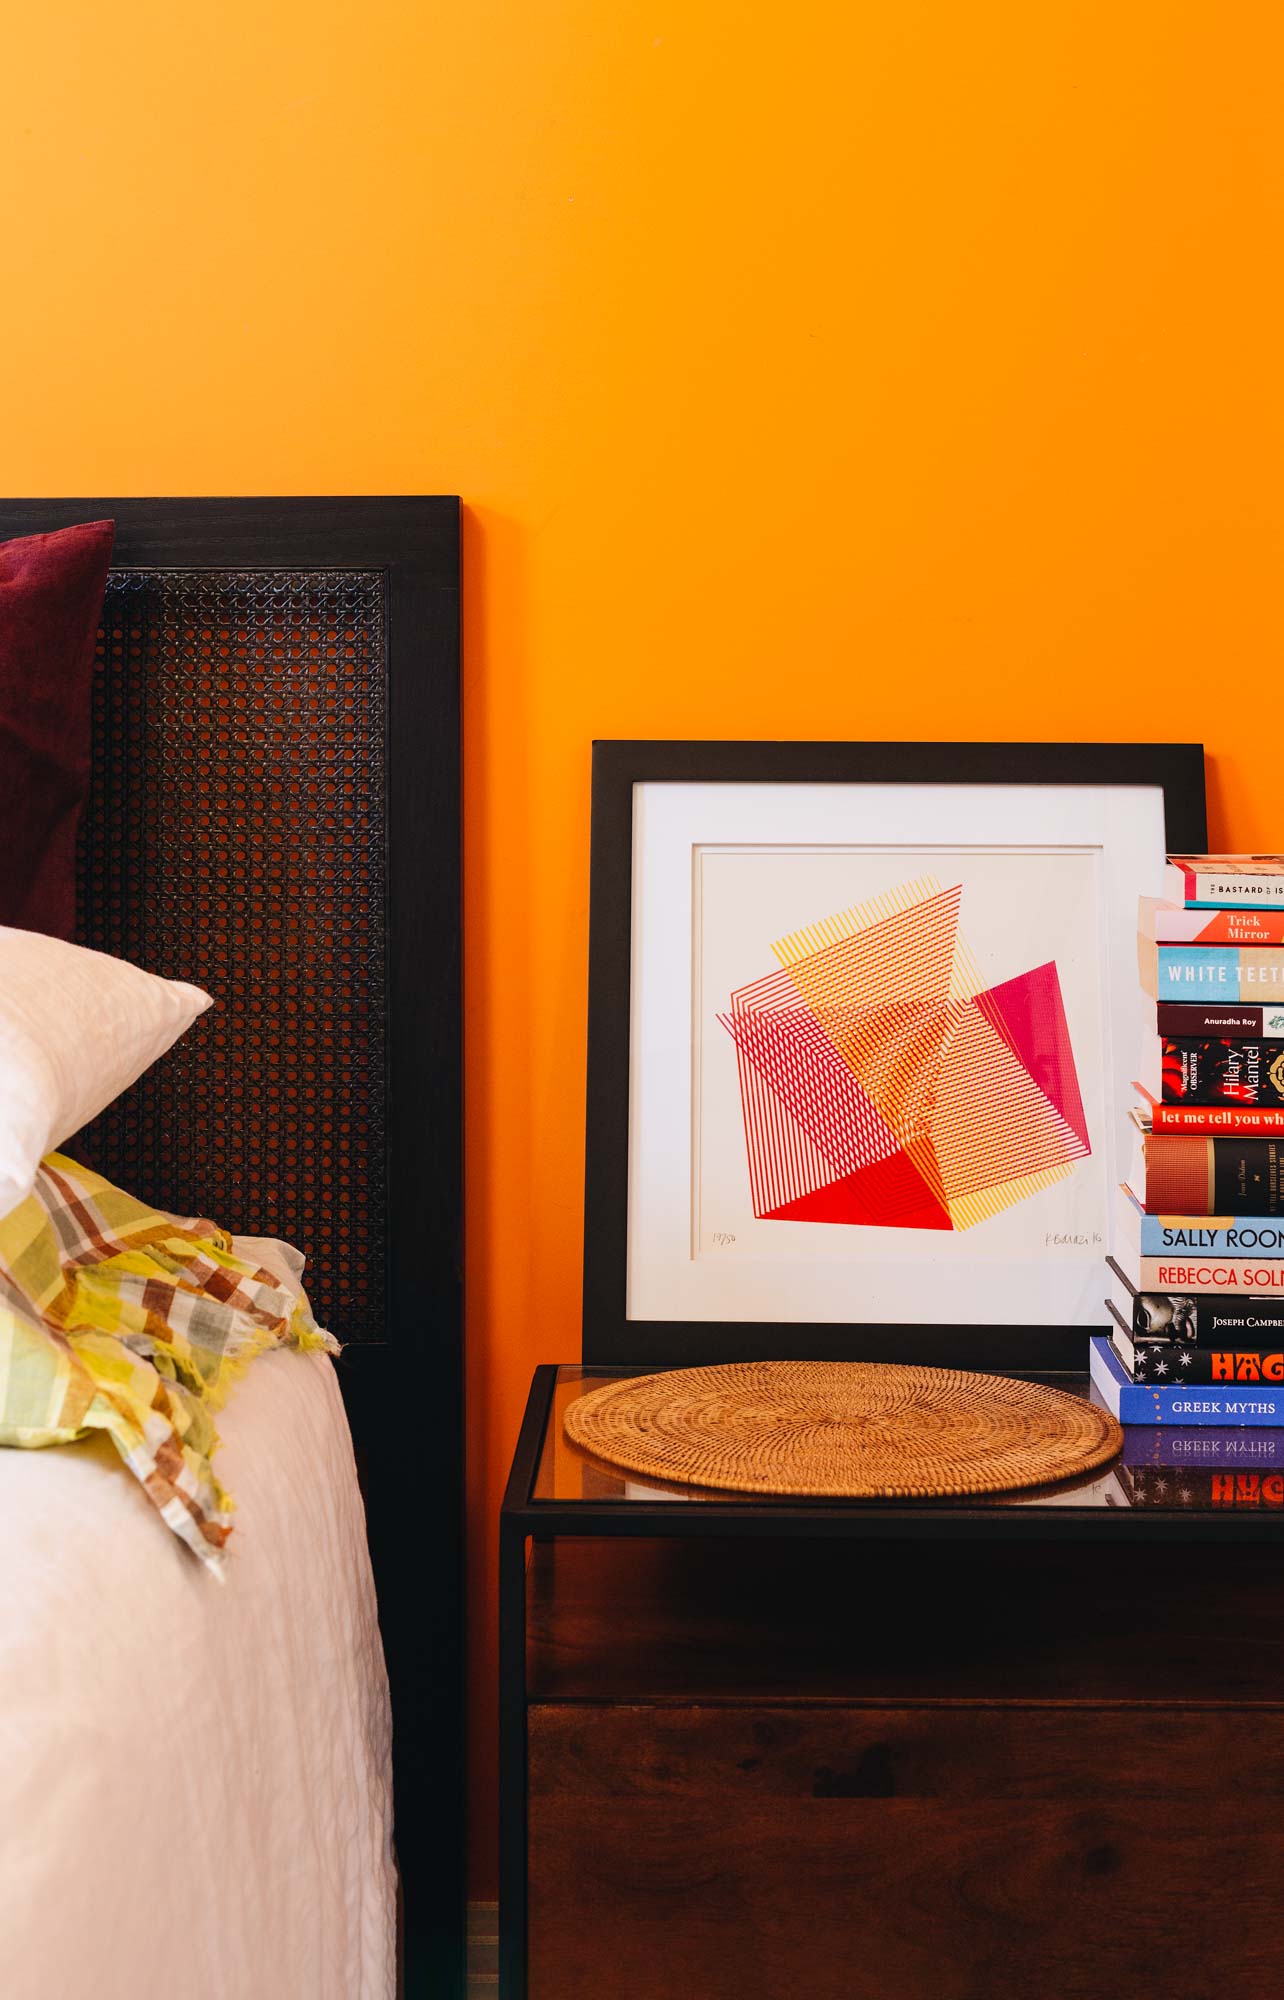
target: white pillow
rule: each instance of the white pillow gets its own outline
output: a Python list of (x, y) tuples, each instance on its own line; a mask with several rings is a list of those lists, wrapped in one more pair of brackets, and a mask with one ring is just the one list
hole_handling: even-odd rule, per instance
[(0, 1218), (29, 1194), (42, 1156), (61, 1145), (115, 1099), (190, 1027), (212, 1003), (210, 996), (194, 986), (155, 977), (126, 962), (36, 933), (0, 926)]

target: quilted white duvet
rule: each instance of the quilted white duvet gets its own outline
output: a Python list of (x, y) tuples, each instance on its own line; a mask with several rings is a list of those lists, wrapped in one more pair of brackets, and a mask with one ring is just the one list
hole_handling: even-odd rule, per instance
[(350, 1439), (332, 1363), (324, 1356), (279, 1350), (256, 1361), (220, 1416), (219, 1474), (238, 1502), (225, 1588), (168, 1532), (105, 1438), (37, 1452), (0, 1451), (0, 1984), (6, 2000), (390, 2000), (396, 1988), (387, 1688)]

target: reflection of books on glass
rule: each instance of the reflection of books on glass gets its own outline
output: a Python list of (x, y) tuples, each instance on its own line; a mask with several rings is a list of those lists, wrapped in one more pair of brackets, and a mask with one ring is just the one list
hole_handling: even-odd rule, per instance
[(1244, 1470), (1195, 1467), (1121, 1466), (1119, 1478), (1129, 1507), (1182, 1508), (1241, 1513), (1284, 1513), (1284, 1468)]

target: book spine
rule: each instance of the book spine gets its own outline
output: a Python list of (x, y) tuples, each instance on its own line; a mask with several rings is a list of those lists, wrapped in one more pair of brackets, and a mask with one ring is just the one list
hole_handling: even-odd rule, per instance
[(1284, 1106), (1284, 1049), (1275, 1052), (1271, 1044), (1255, 1039), (1199, 1038), (1161, 1039), (1161, 1073), (1164, 1104), (1223, 1106), (1245, 1108)]
[(1208, 911), (1159, 905), (1147, 921), (1146, 936), (1161, 945), (1235, 945), (1284, 947), (1284, 910), (1253, 910)]
[(1284, 1344), (1284, 1297), (1197, 1293), (1177, 1288), (1170, 1290), (1140, 1290), (1133, 1295), (1129, 1317), (1132, 1334), (1137, 1341), (1162, 1335), (1164, 1339), (1205, 1348)]
[(1145, 1140), (1146, 1206), (1149, 1212), (1267, 1217), (1284, 1216), (1284, 1149), (1271, 1137), (1210, 1137), (1152, 1134)]
[(1194, 899), (1196, 876), (1193, 868), (1188, 868), (1179, 858), (1169, 860), (1166, 871), (1166, 886), (1169, 897), (1180, 906), (1188, 907)]
[(1169, 1424), (1185, 1426), (1218, 1425), (1277, 1428), (1284, 1425), (1284, 1389), (1220, 1385), (1175, 1387), (1127, 1383), (1120, 1388), (1119, 1420), (1126, 1424)]
[(1225, 1384), (1267, 1386), (1284, 1390), (1284, 1348), (1205, 1348), (1186, 1343), (1137, 1341), (1131, 1374), (1134, 1383), (1207, 1386)]
[(1276, 871), (1252, 872), (1228, 871), (1179, 865), (1170, 866), (1169, 881), (1175, 887), (1180, 883), (1178, 899), (1188, 908), (1229, 909), (1240, 908), (1284, 909), (1284, 873)]
[(1284, 1038), (1284, 1004), (1277, 1006), (1250, 1005), (1230, 1007), (1212, 1002), (1191, 1004), (1160, 1001), (1157, 1010), (1157, 1028), (1161, 1037), (1180, 1039), (1247, 1037), (1262, 1039)]
[(1124, 1425), (1233, 1429), (1284, 1427), (1284, 1390), (1248, 1385), (1211, 1385), (1206, 1388), (1169, 1387), (1133, 1383), (1126, 1375), (1108, 1337), (1090, 1337), (1090, 1372), (1095, 1393)]
[(1249, 1004), (1284, 998), (1284, 949), (1227, 945), (1162, 945), (1157, 948), (1157, 999), (1161, 1002), (1180, 1002), (1211, 997), (1234, 1003)]
[(1208, 1104), (1190, 1106), (1168, 1103), (1156, 1103), (1151, 1110), (1152, 1132), (1157, 1135), (1186, 1133), (1216, 1138), (1241, 1134), (1253, 1136), (1284, 1134), (1284, 1107), (1261, 1106), (1253, 1108)]
[(1259, 1259), (1240, 1257), (1212, 1258), (1170, 1254), (1153, 1257), (1143, 1255), (1129, 1267), (1129, 1276), (1137, 1279), (1137, 1289), (1141, 1294), (1179, 1295), (1201, 1295), (1218, 1299), (1284, 1296), (1284, 1259), (1277, 1257)]
[(1264, 1218), (1209, 1218), (1206, 1224), (1193, 1217), (1175, 1218), (1145, 1215), (1140, 1218), (1140, 1253), (1143, 1259), (1193, 1255), (1203, 1258), (1284, 1258), (1284, 1224)]

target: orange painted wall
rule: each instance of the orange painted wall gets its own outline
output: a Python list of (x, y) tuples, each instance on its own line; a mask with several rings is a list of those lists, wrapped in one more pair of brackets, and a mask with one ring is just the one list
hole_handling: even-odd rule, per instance
[(794, 0), (788, 7), (715, 0), (230, 0), (199, 9), (148, 0), (70, 0), (8, 19), (0, 75), (0, 183), (6, 188), (0, 322), (0, 481), (9, 493), (459, 491), (468, 503), (466, 620), (469, 1336), (474, 1544), (475, 1892), (493, 1888), (493, 1540), (497, 1497), (532, 1365), (576, 1353), (581, 1229), (589, 746), (592, 736), (1204, 737), (1213, 755), (1213, 835), (1232, 844), (1284, 844), (1277, 696), (1284, 636), (1280, 16), (1274, 5), (1210, 8), (1204, 0)]

